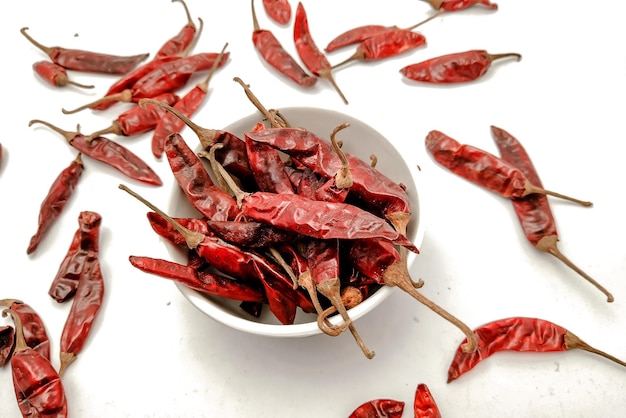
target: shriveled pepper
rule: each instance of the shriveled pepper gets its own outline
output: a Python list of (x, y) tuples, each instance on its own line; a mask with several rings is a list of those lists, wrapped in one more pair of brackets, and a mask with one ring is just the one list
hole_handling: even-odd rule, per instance
[(544, 319), (525, 317), (510, 317), (490, 322), (474, 330), (478, 343), (478, 349), (472, 353), (467, 353), (457, 350), (448, 370), (448, 383), (473, 369), (478, 363), (496, 353), (503, 351), (534, 352), (558, 352), (576, 349), (584, 350), (603, 357), (622, 366), (626, 367), (626, 362), (590, 346), (568, 330), (561, 326)]
[(193, 42), (196, 36), (197, 28), (191, 17), (188, 7), (184, 0), (171, 0), (174, 2), (178, 1), (182, 4), (187, 18), (187, 22), (176, 35), (167, 40), (159, 49), (155, 55), (155, 59), (156, 59), (168, 56), (185, 55), (187, 49)]
[(12, 326), (6, 325), (0, 327), (0, 367), (2, 367), (9, 362), (14, 349), (15, 341), (15, 330)]
[(47, 47), (34, 40), (27, 32), (28, 27), (23, 27), (20, 31), (31, 43), (48, 55), (53, 62), (67, 69), (80, 71), (109, 74), (124, 74), (130, 71), (150, 55), (147, 53), (129, 56), (120, 56), (82, 50), (64, 48), (59, 46)]
[(38, 351), (31, 348), (27, 345), (24, 336), (22, 323), (20, 317), (12, 309), (4, 309), (3, 316), (10, 314), (15, 324), (16, 336), (15, 347), (11, 359), (11, 365), (14, 388), (19, 409), (24, 417), (47, 417), (66, 418), (68, 414), (68, 406), (64, 388), (59, 374), (49, 360), (41, 355)]
[(269, 17), (278, 24), (285, 25), (288, 23), (291, 18), (291, 8), (289, 0), (263, 0), (263, 5), (266, 12)]
[(420, 383), (417, 387), (415, 393), (413, 406), (414, 414), (414, 418), (441, 418), (442, 416), (433, 396), (426, 384)]
[(44, 80), (51, 85), (57, 87), (64, 87), (68, 85), (72, 85), (77, 87), (89, 89), (94, 88), (94, 85), (88, 85), (82, 84), (70, 79), (65, 68), (59, 65), (49, 61), (38, 61), (32, 65), (34, 71)]
[(50, 358), (50, 340), (44, 323), (40, 315), (30, 305), (15, 299), (4, 299), (0, 301), (0, 305), (11, 309), (20, 318), (22, 325), (22, 330), (26, 344), (31, 348), (38, 352), (41, 356), (49, 360)]
[(348, 418), (401, 418), (403, 413), (405, 404), (403, 401), (399, 401), (392, 399), (376, 399), (364, 403), (360, 405), (350, 414)]

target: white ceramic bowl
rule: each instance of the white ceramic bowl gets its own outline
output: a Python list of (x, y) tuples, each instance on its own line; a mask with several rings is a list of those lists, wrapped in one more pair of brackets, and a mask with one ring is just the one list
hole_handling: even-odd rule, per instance
[[(335, 127), (347, 122), (351, 125), (337, 136), (343, 143), (343, 150), (369, 162), (372, 154), (376, 155), (378, 160), (376, 167), (379, 171), (395, 181), (404, 184), (411, 202), (412, 218), (407, 231), (407, 236), (419, 249), (424, 235), (424, 223), (421, 216), (418, 194), (419, 172), (416, 167), (407, 165), (404, 159), (386, 138), (363, 122), (352, 117), (335, 111), (305, 107), (280, 108), (281, 113), (292, 126), (304, 127), (323, 138), (328, 138)], [(249, 315), (239, 307), (239, 302), (204, 294), (193, 290), (183, 285), (176, 285), (188, 301), (208, 316), (225, 325), (243, 331), (255, 334), (278, 337), (298, 337), (309, 336), (321, 333), (318, 327), (316, 314), (307, 314), (298, 309), (294, 325), (284, 325), (277, 321), (267, 307), (259, 318)], [(388, 297), (393, 288), (383, 286), (358, 305), (348, 311), (350, 316), (354, 321), (372, 310)], [(168, 213), (172, 216), (199, 216), (191, 206), (177, 185), (172, 191)], [(243, 138), (243, 132), (250, 129), (263, 118), (259, 112), (243, 118), (223, 129)], [(171, 254), (181, 262), (186, 261), (184, 254), (172, 247)], [(408, 262), (409, 268), (415, 260), (416, 254), (409, 252)], [(190, 132), (186, 141), (191, 145), (196, 138)], [(337, 316), (330, 318), (331, 323), (339, 323), (342, 319)]]

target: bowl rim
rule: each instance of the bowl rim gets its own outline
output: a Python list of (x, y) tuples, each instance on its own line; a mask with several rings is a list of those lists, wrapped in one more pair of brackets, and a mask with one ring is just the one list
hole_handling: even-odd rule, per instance
[[(262, 323), (241, 317), (234, 314), (225, 307), (211, 301), (208, 297), (180, 283), (175, 283), (176, 287), (193, 306), (212, 319), (231, 328), (248, 333), (272, 337), (303, 337), (317, 335), (322, 333), (318, 326), (317, 321), (289, 324), (291, 325)], [(403, 158), (415, 188), (417, 208), (411, 210), (418, 213), (418, 220), (415, 230), (415, 237), (407, 237), (419, 248), (423, 240), (425, 231), (425, 224), (423, 218), (423, 206), (419, 200), (421, 175), (417, 165), (411, 164)], [(351, 319), (355, 321), (378, 306), (389, 297), (394, 288), (389, 286), (383, 286), (360, 304), (348, 310)], [(370, 129), (388, 143), (398, 153), (394, 145), (381, 133), (364, 122), (345, 113), (329, 109), (303, 106), (281, 107), (281, 113), (298, 112), (308, 112), (313, 111), (342, 117), (361, 124), (363, 128)], [(232, 132), (233, 128), (247, 119), (258, 118), (262, 115), (258, 112), (254, 112), (236, 120), (224, 127), (223, 130)], [(409, 251), (407, 259), (407, 267), (410, 271), (418, 255)], [(338, 314), (328, 319), (335, 325), (342, 321)], [(173, 183), (175, 189), (178, 183)]]

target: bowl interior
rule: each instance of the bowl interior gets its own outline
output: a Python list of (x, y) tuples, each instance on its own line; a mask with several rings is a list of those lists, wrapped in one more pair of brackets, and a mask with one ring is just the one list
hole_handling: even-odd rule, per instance
[[(342, 150), (370, 162), (370, 156), (374, 154), (377, 158), (376, 168), (391, 179), (406, 186), (406, 190), (411, 202), (412, 218), (407, 230), (407, 237), (419, 248), (424, 234), (418, 195), (418, 185), (419, 173), (416, 167), (409, 166), (389, 141), (378, 132), (363, 122), (342, 113), (324, 109), (304, 107), (290, 107), (279, 110), (291, 126), (304, 127), (322, 138), (328, 138), (335, 127), (347, 122), (351, 125), (339, 133), (337, 138), (343, 142)], [(211, 318), (238, 330), (262, 335), (282, 337), (298, 337), (319, 334), (316, 314), (307, 314), (298, 309), (294, 325), (284, 325), (278, 322), (267, 308), (259, 318), (249, 315), (239, 307), (239, 302), (200, 293), (177, 283), (178, 288), (187, 300)], [(191, 206), (179, 187), (175, 185), (170, 196), (168, 214), (176, 217), (193, 216), (198, 217), (199, 213)], [(355, 320), (382, 302), (393, 289), (384, 285), (360, 304), (349, 310), (351, 318)], [(264, 118), (257, 112), (226, 126), (224, 130), (243, 138), (242, 134)], [(185, 254), (169, 244), (168, 248), (175, 261), (186, 262)], [(202, 149), (197, 145), (195, 134), (189, 133), (185, 141), (193, 148)], [(417, 255), (409, 251), (408, 264), (410, 269)], [(331, 322), (340, 320), (340, 318), (331, 318)]]

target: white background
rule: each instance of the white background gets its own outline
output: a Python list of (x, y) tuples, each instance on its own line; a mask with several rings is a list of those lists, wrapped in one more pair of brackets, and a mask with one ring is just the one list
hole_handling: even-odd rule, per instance
[[(267, 107), (310, 106), (338, 110), (364, 121), (387, 137), (410, 163), (421, 167), (426, 235), (412, 274), (425, 280), (423, 293), (474, 328), (496, 319), (511, 316), (535, 316), (554, 321), (601, 350), (626, 359), (626, 300), (623, 195), (625, 140), (626, 53), (622, 44), (626, 36), (622, 1), (610, 0), (595, 4), (581, 1), (499, 1), (498, 12), (480, 8), (436, 18), (421, 28), (428, 41), (427, 47), (375, 64), (354, 63), (335, 72), (335, 78), (350, 102), (347, 106), (324, 79), (305, 92), (262, 63), (251, 42), (252, 26), (249, 1), (187, 1), (192, 15), (205, 19), (205, 29), (195, 51), (218, 52), (227, 41), (232, 59), (212, 80), (210, 97), (194, 120), (202, 126), (219, 129), (255, 111), (233, 78), (241, 77)], [(374, 360), (365, 359), (349, 335), (283, 339), (247, 335), (218, 324), (189, 304), (171, 282), (140, 272), (128, 263), (129, 254), (169, 258), (167, 247), (149, 228), (143, 207), (116, 187), (123, 181), (154, 202), (165, 207), (174, 183), (167, 162), (155, 160), (150, 151), (150, 133), (134, 138), (113, 137), (149, 162), (166, 183), (158, 188), (129, 181), (104, 165), (85, 159), (85, 173), (65, 211), (37, 252), (29, 258), (25, 250), (36, 227), (39, 206), (54, 178), (76, 155), (60, 136), (44, 128), (27, 127), (30, 119), (44, 119), (71, 131), (79, 124), (85, 133), (106, 127), (127, 106), (118, 105), (106, 112), (65, 115), (60, 111), (99, 98), (116, 78), (71, 72), (76, 81), (97, 85), (91, 90), (49, 88), (32, 73), (31, 64), (46, 57), (19, 34), (20, 27), (29, 26), (31, 35), (45, 44), (120, 54), (153, 53), (186, 22), (181, 6), (166, 0), (88, 2), (63, 0), (14, 2), (1, 16), (3, 110), (1, 143), (5, 151), (0, 166), (0, 298), (21, 298), (41, 313), (52, 341), (53, 363), (58, 366), (58, 340), (70, 306), (58, 305), (46, 293), (71, 240), (80, 210), (93, 210), (102, 214), (101, 257), (106, 287), (105, 303), (84, 349), (63, 377), (72, 417), (347, 417), (358, 404), (380, 397), (406, 401), (404, 417), (411, 417), (413, 394), (418, 383), (427, 383), (445, 417), (619, 417), (626, 406), (626, 369), (586, 352), (539, 354), (503, 353), (495, 355), (455, 382), (446, 384), (448, 363), (463, 337), (458, 330), (398, 290), (372, 313), (356, 321), (361, 335), (376, 352)], [(426, 153), (422, 142), (429, 131), (436, 128), (459, 140), (496, 152), (488, 127), (493, 124), (509, 131), (524, 143), (546, 187), (594, 202), (592, 209), (550, 199), (560, 234), (560, 250), (614, 293), (615, 302), (609, 305), (598, 291), (549, 255), (538, 252), (524, 238), (510, 203), (441, 169)], [(428, 3), (419, 0), (371, 1), (316, 1), (305, 3), (313, 38), (322, 47), (339, 32), (363, 24), (410, 26), (430, 14)], [(403, 81), (398, 69), (433, 56), (471, 49), (522, 53), (523, 60), (496, 63), (486, 77), (469, 85), (444, 87), (423, 86)], [(19, 417), (8, 366), (0, 370), (0, 417)], [(258, 19), (295, 55), (290, 25), (281, 28), (269, 21), (257, 0)], [(331, 63), (339, 62), (353, 51), (349, 49), (329, 55)], [(195, 145), (192, 131), (182, 132)], [(191, 79), (189, 89), (203, 77)]]

